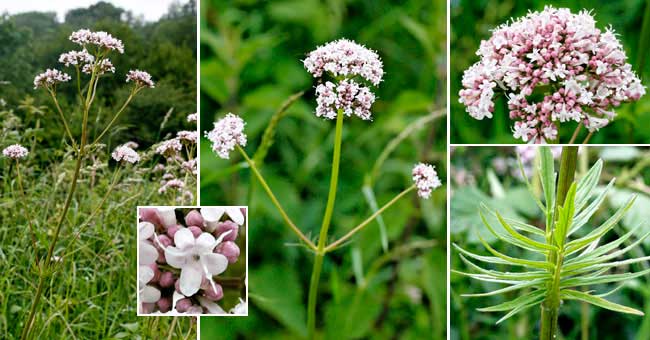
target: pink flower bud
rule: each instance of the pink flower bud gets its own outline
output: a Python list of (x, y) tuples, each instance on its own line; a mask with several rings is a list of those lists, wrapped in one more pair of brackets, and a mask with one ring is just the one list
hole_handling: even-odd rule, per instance
[(203, 227), (204, 220), (202, 216), (199, 211), (195, 210), (191, 210), (185, 217), (185, 221), (187, 226), (192, 226)]
[(229, 263), (234, 263), (237, 261), (240, 254), (240, 250), (236, 243), (231, 241), (227, 241), (218, 245), (215, 249), (214, 253), (219, 253), (223, 255), (227, 258)]
[(223, 289), (221, 285), (215, 283), (216, 290), (214, 290), (211, 284), (207, 289), (204, 289), (204, 296), (209, 299), (213, 301), (217, 301), (223, 298)]
[(162, 225), (160, 218), (156, 209), (154, 208), (140, 208), (139, 213), (141, 220), (144, 221), (149, 222), (153, 224), (158, 226)]
[(153, 263), (148, 266), (153, 270), (154, 275), (152, 279), (151, 278), (150, 283), (154, 283), (158, 282), (161, 276), (161, 273), (156, 263)]
[(227, 220), (228, 221), (221, 222), (218, 224), (213, 234), (217, 237), (224, 233), (228, 231), (232, 231), (222, 239), (224, 240), (222, 241), (233, 241), (237, 238), (239, 226), (235, 223), (233, 221)]
[(172, 226), (170, 226), (167, 230), (167, 235), (171, 238), (173, 239), (175, 234), (182, 226), (176, 225)]
[(166, 247), (170, 246), (173, 242), (171, 238), (166, 235), (159, 235), (158, 238), (159, 242), (165, 247)]
[(170, 310), (172, 305), (172, 301), (171, 297), (164, 297), (159, 300), (156, 303), (160, 311), (164, 313), (169, 311)]
[(142, 303), (142, 313), (147, 314), (153, 313), (156, 305), (155, 303)]
[(189, 314), (203, 314), (203, 309), (202, 307), (197, 305), (194, 305), (189, 308), (188, 308), (186, 312)]
[(191, 231), (195, 238), (199, 237), (203, 232), (204, 231), (200, 228), (195, 226), (191, 226), (187, 228)]
[(183, 298), (178, 301), (177, 302), (175, 307), (178, 312), (183, 313), (187, 311), (192, 305), (192, 304), (191, 300), (187, 298)]
[(157, 262), (161, 263), (162, 264), (167, 264), (164, 252), (162, 249), (157, 249), (158, 251), (158, 255)]
[(175, 282), (174, 278), (173, 273), (169, 272), (164, 272), (160, 275), (159, 284), (162, 288), (166, 288), (174, 286)]

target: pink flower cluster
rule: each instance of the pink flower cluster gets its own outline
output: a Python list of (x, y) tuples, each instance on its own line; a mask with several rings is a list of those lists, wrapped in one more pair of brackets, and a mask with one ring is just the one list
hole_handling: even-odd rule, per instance
[(423, 163), (419, 163), (413, 168), (412, 173), (412, 178), (418, 191), (418, 195), (424, 199), (428, 199), (435, 188), (441, 186), (441, 182), (437, 175), (436, 171), (432, 165)]
[(70, 35), (69, 40), (75, 43), (85, 47), (88, 45), (94, 45), (101, 49), (114, 50), (120, 53), (124, 53), (124, 47), (122, 41), (114, 37), (110, 34), (103, 31), (93, 32), (87, 29), (81, 29), (74, 32)]
[(196, 122), (197, 120), (197, 113), (191, 113), (193, 114), (189, 114), (186, 119), (187, 119), (188, 122)]
[(54, 86), (58, 83), (67, 82), (72, 78), (67, 74), (62, 72), (56, 69), (47, 69), (46, 71), (36, 76), (33, 83), (34, 85), (34, 90), (40, 87), (44, 88), (49, 89)]
[(611, 28), (602, 31), (596, 27), (594, 17), (587, 10), (574, 15), (569, 9), (558, 9), (548, 6), (541, 12), (534, 12), (495, 29), (489, 40), (483, 41), (477, 53), (482, 59), (465, 71), (462, 82), (464, 88), (459, 93), (461, 103), (465, 104), (467, 112), (475, 119), (491, 118), (494, 110), (494, 97), (497, 91), (502, 91), (508, 99), (509, 117), (514, 121), (513, 136), (525, 142), (543, 142), (557, 139), (559, 124), (571, 121), (583, 124), (591, 133), (608, 124), (616, 116), (611, 107), (617, 107), (623, 102), (635, 101), (645, 94), (645, 88), (631, 68), (621, 44)]
[(160, 143), (156, 148), (155, 152), (164, 156), (170, 157), (175, 155), (182, 150), (182, 145), (177, 137), (172, 139), (166, 140)]
[(140, 160), (140, 157), (137, 152), (130, 147), (125, 144), (117, 147), (112, 153), (111, 155), (114, 160), (121, 163), (127, 162), (128, 163), (134, 164)]
[(78, 66), (76, 65), (92, 64), (96, 58), (90, 54), (85, 49), (81, 51), (72, 51), (65, 53), (61, 54), (59, 58), (59, 62), (63, 63), (67, 67), (71, 65)]
[(194, 131), (190, 131), (185, 130), (181, 131), (177, 131), (177, 137), (181, 142), (185, 142), (191, 144), (196, 144), (198, 141), (198, 132)]
[[(177, 220), (176, 214), (184, 211), (171, 207), (139, 208), (139, 293), (140, 301), (139, 312), (147, 314), (156, 313), (223, 314), (227, 312), (217, 304), (224, 296), (224, 288), (214, 280), (214, 276), (221, 275), (232, 263), (239, 261), (240, 249), (237, 243), (239, 232), (245, 232), (245, 208), (233, 207), (211, 207), (188, 211), (181, 220)], [(237, 305), (231, 308), (231, 313), (241, 310), (242, 306)]]
[(87, 74), (91, 74), (93, 70), (93, 67), (97, 67), (97, 74), (101, 75), (106, 73), (108, 72), (115, 73), (115, 68), (112, 63), (109, 59), (103, 59), (96, 64), (97, 65), (91, 64), (87, 64), (83, 66), (82, 71), (83, 72)]
[(6, 157), (11, 158), (16, 160), (21, 159), (26, 157), (29, 153), (28, 149), (19, 144), (13, 144), (3, 149), (2, 154)]
[(131, 81), (135, 83), (139, 87), (147, 87), (154, 88), (155, 86), (150, 74), (144, 71), (136, 70), (130, 70), (127, 75), (126, 81), (127, 83)]
[(371, 114), (370, 109), (375, 100), (375, 96), (370, 89), (354, 78), (359, 77), (375, 86), (381, 82), (383, 75), (383, 65), (379, 57), (374, 51), (347, 39), (340, 39), (319, 47), (310, 53), (303, 63), (305, 68), (315, 77), (321, 77), (325, 74), (329, 74), (335, 81), (328, 81), (324, 84), (319, 84), (316, 88), (317, 101), (316, 116), (335, 120), (339, 111), (348, 116), (354, 114), (364, 120), (371, 120)]
[(212, 142), (212, 149), (221, 159), (229, 159), (229, 153), (238, 145), (244, 147), (248, 141), (244, 130), (245, 123), (242, 118), (229, 112), (226, 116), (215, 122), (213, 130), (205, 132), (205, 136)]

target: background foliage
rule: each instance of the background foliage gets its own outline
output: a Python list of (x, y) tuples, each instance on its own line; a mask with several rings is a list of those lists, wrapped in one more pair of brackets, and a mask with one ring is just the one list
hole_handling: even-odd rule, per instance
[[(340, 236), (371, 213), (361, 190), (364, 178), (388, 143), (410, 123), (445, 106), (445, 1), (347, 1), (284, 0), (266, 2), (244, 1), (204, 1), (201, 5), (201, 131), (211, 130), (213, 121), (229, 112), (240, 114), (247, 122), (248, 154), (254, 153), (272, 115), (291, 94), (306, 91), (288, 110), (275, 129), (275, 142), (260, 169), (291, 217), (311, 238), (317, 235), (325, 205), (329, 180), (335, 122), (315, 117), (314, 79), (303, 69), (301, 59), (317, 46), (340, 37), (352, 39), (377, 51), (384, 61), (386, 74), (377, 91), (378, 99), (373, 108), (373, 122), (346, 119), (343, 136), (342, 167), (331, 235)], [(352, 243), (326, 258), (318, 306), (318, 327), (326, 332), (326, 338), (391, 338), (445, 338), (445, 186), (435, 191), (431, 200), (422, 202), (413, 195), (403, 200), (383, 215), (389, 235), (389, 254), (383, 254), (376, 222), (365, 230)], [(297, 239), (286, 227), (261, 188), (240, 165), (241, 158), (233, 152), (231, 161), (220, 160), (210, 149), (208, 141), (204, 139), (201, 148), (201, 204), (246, 204), (250, 205), (249, 260), (250, 309), (248, 318), (202, 318), (202, 335), (206, 338), (236, 336), (278, 338), (305, 336), (307, 291), (313, 256), (295, 245)], [(410, 172), (416, 161), (427, 161), (436, 165), (440, 177), (445, 178), (446, 125), (444, 115), (410, 136), (388, 157), (372, 187), (380, 205), (411, 183)], [(408, 248), (417, 243), (425, 248)]]
[[(514, 148), (476, 147), (459, 147), (454, 149), (452, 156), (453, 187), (451, 201), (451, 242), (477, 254), (487, 254), (477, 237), (478, 233), (495, 248), (517, 257), (526, 256), (521, 250), (511, 247), (504, 250), (504, 244), (497, 240), (481, 222), (478, 210), (481, 202), (498, 211), (505, 217), (513, 218), (543, 228), (544, 219), (520, 177)], [(609, 217), (634, 193), (638, 194), (637, 201), (608, 238), (602, 240), (601, 244), (620, 235), (641, 224), (646, 226), (650, 218), (650, 188), (646, 183), (650, 182), (649, 149), (622, 146), (618, 147), (582, 147), (579, 154), (577, 180), (600, 158), (604, 160), (604, 166), (597, 190), (601, 190), (613, 177), (617, 178), (616, 183), (601, 209), (596, 212), (582, 233), (589, 231), (589, 226), (597, 226)], [(647, 275), (624, 282), (622, 289), (611, 295), (607, 299), (644, 311), (645, 317), (627, 315), (585, 305), (574, 301), (565, 302), (561, 308), (559, 321), (561, 332), (566, 339), (580, 339), (584, 332), (582, 328), (584, 323), (590, 339), (647, 339), (650, 335), (650, 279)], [(503, 314), (479, 312), (475, 309), (506, 301), (503, 295), (483, 298), (466, 298), (460, 294), (484, 292), (505, 286), (497, 284), (489, 284), (451, 273), (451, 339), (514, 339), (527, 338), (539, 332), (540, 308), (532, 308), (498, 325), (494, 324)], [(628, 257), (642, 257), (650, 253), (650, 241), (646, 241), (630, 252)], [(455, 249), (451, 256), (451, 268), (459, 271), (472, 272), (460, 259)], [(648, 267), (648, 262), (643, 262), (626, 271), (639, 271)], [(601, 285), (588, 287), (602, 293), (606, 287)], [(647, 227), (641, 227), (636, 237), (648, 231)], [(512, 299), (522, 292), (518, 291), (509, 296), (505, 295), (506, 299)], [(527, 166), (532, 169), (535, 159)], [(529, 177), (535, 176), (531, 170)], [(559, 153), (556, 168), (559, 164)]]
[[(648, 1), (636, 0), (609, 1), (605, 0), (588, 1), (584, 0), (558, 1), (534, 0), (507, 0), (503, 1), (483, 0), (451, 0), (451, 62), (450, 66), (451, 92), (450, 110), (452, 143), (517, 143), (511, 132), (511, 125), (502, 97), (495, 102), (494, 118), (480, 121), (473, 118), (466, 113), (464, 105), (458, 102), (458, 93), (462, 86), (461, 81), (464, 70), (479, 60), (475, 53), (480, 45), (480, 41), (489, 39), (491, 30), (511, 19), (523, 16), (529, 11), (542, 10), (545, 5), (570, 8), (575, 13), (583, 9), (591, 10), (597, 22), (596, 26), (602, 30), (611, 25), (621, 41), (631, 64), (647, 87), (650, 74), (650, 63), (646, 62), (643, 70), (639, 70), (641, 61), (649, 57), (641, 44), (644, 40), (646, 48), (650, 42), (650, 36), (641, 37), (641, 30)], [(591, 138), (590, 144), (645, 143), (650, 140), (650, 130), (645, 123), (650, 117), (650, 95), (647, 94), (634, 104), (623, 104), (615, 110), (618, 115), (614, 122), (602, 129)], [(560, 141), (569, 142), (576, 125), (572, 123), (560, 130)], [(586, 135), (585, 131), (577, 140), (582, 141)]]
[[(196, 327), (191, 318), (137, 318), (136, 313), (136, 205), (141, 204), (164, 204), (177, 203), (175, 196), (157, 194), (159, 174), (152, 174), (152, 167), (160, 161), (149, 147), (171, 133), (192, 128), (193, 123), (185, 122), (186, 114), (196, 111), (196, 17), (195, 2), (173, 5), (167, 14), (156, 23), (143, 22), (128, 12), (104, 2), (70, 11), (63, 22), (56, 21), (54, 13), (35, 12), (0, 16), (0, 148), (19, 142), (30, 150), (30, 155), (20, 165), (27, 199), (22, 199), (17, 184), (15, 162), (0, 157), (0, 269), (3, 273), (0, 284), (0, 337), (11, 339), (19, 335), (32, 302), (38, 277), (31, 267), (36, 252), (43, 256), (50, 241), (74, 168), (74, 155), (63, 141), (63, 129), (45, 92), (33, 90), (33, 77), (48, 67), (60, 67), (57, 61), (60, 53), (77, 47), (66, 39), (72, 31), (84, 27), (107, 31), (124, 41), (126, 52), (113, 60), (118, 73), (102, 80), (97, 100), (90, 115), (91, 138), (98, 134), (127, 96), (124, 74), (132, 67), (150, 71), (157, 87), (142, 92), (103, 141), (108, 144), (104, 149), (93, 150), (82, 167), (79, 184), (54, 254), (64, 259), (58, 263), (58, 271), (47, 281), (42, 303), (36, 316), (34, 336), (43, 339), (159, 339), (171, 336), (176, 339), (195, 339)], [(138, 165), (121, 171), (119, 181), (103, 208), (80, 235), (73, 250), (64, 257), (64, 246), (72, 242), (79, 227), (99, 204), (108, 188), (117, 165), (108, 159), (112, 148), (129, 140), (137, 141), (143, 161)], [(72, 86), (62, 85), (59, 97), (78, 137), (82, 112), (77, 112)], [(27, 224), (28, 219), (35, 223), (38, 251), (31, 247)], [(197, 184), (188, 182), (190, 189)], [(193, 204), (189, 198), (184, 204)]]

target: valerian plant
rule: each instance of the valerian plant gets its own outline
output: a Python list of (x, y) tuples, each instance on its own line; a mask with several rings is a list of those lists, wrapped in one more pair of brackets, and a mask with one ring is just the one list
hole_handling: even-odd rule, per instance
[[(606, 234), (613, 229), (634, 203), (636, 196), (632, 195), (618, 210), (599, 226), (591, 227), (589, 221), (604, 201), (615, 180), (611, 180), (604, 190), (596, 190), (603, 166), (602, 160), (598, 160), (580, 180), (574, 180), (578, 147), (564, 147), (562, 151), (559, 179), (555, 171), (552, 151), (547, 147), (541, 147), (540, 152), (541, 163), (538, 169), (543, 193), (543, 201), (537, 197), (530, 182), (526, 180), (529, 189), (545, 218), (545, 228), (541, 229), (521, 221), (510, 219), (482, 204), (479, 214), (487, 229), (497, 238), (505, 243), (522, 249), (529, 254), (519, 257), (509, 256), (491, 246), (479, 235), (480, 240), (491, 256), (475, 254), (454, 244), (462, 260), (476, 273), (455, 272), (480, 281), (504, 284), (506, 287), (483, 293), (464, 294), (469, 297), (483, 297), (518, 291), (526, 291), (518, 297), (510, 301), (479, 309), (479, 311), (505, 313), (498, 323), (532, 307), (539, 306), (541, 313), (540, 340), (555, 339), (559, 332), (558, 317), (561, 307), (565, 301), (577, 300), (613, 311), (643, 316), (641, 311), (609, 301), (606, 297), (621, 287), (605, 292), (596, 292), (592, 290), (583, 290), (588, 286), (626, 281), (649, 273), (650, 269), (637, 272), (611, 273), (611, 269), (649, 260), (650, 256), (620, 260), (616, 260), (638, 245), (649, 236), (650, 231), (622, 248), (619, 247), (634, 235), (640, 226), (613, 240), (603, 243)], [(525, 269), (521, 271), (500, 271), (473, 263), (478, 260), (487, 264), (511, 266)], [(489, 222), (488, 216), (496, 218), (497, 226)], [(522, 178), (527, 178), (522, 168)]]
[[(83, 28), (71, 34), (68, 39), (82, 48), (78, 51), (71, 51), (60, 55), (59, 62), (74, 69), (74, 80), (76, 84), (77, 108), (81, 113), (82, 121), (71, 121), (72, 112), (65, 113), (60, 104), (57, 95), (58, 87), (73, 80), (71, 76), (57, 69), (48, 69), (34, 78), (34, 89), (44, 89), (49, 95), (65, 132), (65, 139), (75, 157), (75, 164), (64, 203), (58, 213), (56, 222), (48, 232), (47, 252), (40, 251), (32, 219), (28, 219), (34, 256), (33, 271), (38, 279), (29, 311), (25, 317), (20, 339), (34, 338), (35, 320), (46, 285), (58, 270), (63, 259), (74, 251), (74, 244), (84, 230), (92, 221), (100, 210), (119, 180), (121, 168), (130, 167), (140, 160), (140, 156), (129, 144), (121, 145), (110, 154), (118, 165), (112, 176), (111, 183), (100, 202), (89, 214), (86, 220), (74, 228), (75, 233), (63, 247), (58, 247), (62, 230), (66, 225), (68, 213), (72, 205), (80, 178), (82, 166), (87, 162), (95, 160), (95, 154), (104, 147), (99, 143), (114, 124), (135, 96), (144, 89), (154, 87), (154, 83), (148, 73), (140, 70), (132, 70), (127, 73), (126, 80), (130, 88), (129, 96), (104, 127), (97, 126), (100, 132), (94, 139), (90, 139), (89, 132), (91, 127), (89, 123), (96, 121), (93, 117), (93, 104), (96, 100), (97, 90), (101, 79), (117, 71), (108, 57), (114, 53), (125, 53), (122, 41), (105, 32), (94, 32)], [(15, 161), (16, 178), (24, 205), (27, 201), (22, 183), (20, 162), (30, 155), (28, 150), (21, 145), (13, 145), (3, 149), (3, 155)], [(81, 132), (76, 137), (70, 124), (78, 124)], [(25, 205), (25, 217), (29, 215)]]
[(314, 255), (314, 259), (308, 296), (307, 317), (308, 338), (314, 339), (316, 332), (316, 310), (319, 284), (324, 258), (327, 254), (341, 247), (361, 230), (380, 217), (383, 212), (412, 191), (416, 190), (421, 198), (428, 199), (435, 188), (439, 187), (441, 183), (433, 166), (425, 163), (419, 163), (414, 166), (411, 175), (414, 183), (379, 208), (369, 217), (336, 240), (328, 243), (330, 226), (336, 198), (341, 154), (343, 124), (345, 119), (354, 116), (366, 121), (372, 120), (371, 107), (376, 98), (371, 88), (379, 85), (383, 77), (383, 64), (376, 52), (349, 40), (341, 39), (324, 45), (311, 52), (303, 62), (305, 67), (314, 77), (321, 80), (315, 89), (317, 106), (315, 110), (316, 116), (335, 121), (334, 151), (331, 166), (331, 174), (327, 201), (317, 241), (306, 236), (287, 214), (260, 171), (259, 167), (273, 141), (274, 130), (279, 120), (288, 106), (304, 93), (301, 92), (291, 97), (271, 120), (263, 136), (259, 148), (252, 158), (243, 150), (249, 140), (244, 132), (245, 122), (240, 116), (230, 113), (214, 123), (214, 129), (206, 133), (206, 137), (212, 142), (212, 149), (221, 158), (228, 159), (232, 151), (236, 150), (241, 154), (279, 212), (287, 225)]

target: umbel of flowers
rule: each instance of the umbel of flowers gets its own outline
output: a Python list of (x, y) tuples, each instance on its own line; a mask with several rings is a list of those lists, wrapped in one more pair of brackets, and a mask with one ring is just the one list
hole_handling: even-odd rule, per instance
[(506, 97), (510, 120), (514, 121), (512, 129), (514, 137), (523, 141), (539, 143), (557, 140), (559, 127), (569, 122), (577, 122), (579, 127), (584, 126), (592, 133), (605, 126), (616, 117), (614, 109), (624, 102), (636, 101), (645, 94), (645, 89), (631, 67), (620, 42), (611, 28), (602, 31), (596, 27), (594, 17), (587, 10), (574, 15), (569, 9), (558, 9), (548, 6), (542, 12), (534, 12), (496, 28), (487, 41), (482, 41), (477, 54), (481, 59), (464, 72), (462, 81), (463, 89), (459, 91), (460, 101), (466, 106), (466, 110), (474, 119), (492, 118), (495, 105), (494, 99), (498, 93), (503, 93)]
[[(223, 288), (214, 278), (226, 271), (228, 265), (237, 262), (240, 256), (240, 249), (236, 242), (241, 230), (245, 232), (245, 208), (233, 207), (205, 207), (198, 210), (190, 210), (180, 222), (176, 217), (176, 209), (169, 207), (163, 208), (140, 208), (140, 221), (138, 225), (139, 234), (139, 294), (140, 302), (139, 311), (146, 314), (157, 313), (218, 314), (227, 314), (218, 303), (223, 297)], [(227, 313), (236, 314), (246, 314), (246, 302), (242, 300)]]
[[(328, 243), (328, 231), (333, 213), (337, 188), (342, 142), (343, 118), (354, 115), (364, 120), (372, 120), (371, 107), (376, 98), (370, 87), (379, 85), (384, 74), (382, 63), (377, 53), (349, 40), (341, 39), (319, 47), (308, 55), (304, 62), (305, 68), (316, 78), (321, 78), (320, 84), (316, 86), (317, 106), (315, 112), (316, 116), (336, 121), (333, 158), (328, 197), (319, 235), (317, 241), (313, 241), (305, 235), (287, 214), (262, 175), (257, 163), (258, 153), (251, 159), (244, 149), (248, 140), (245, 131), (245, 121), (240, 116), (230, 113), (215, 122), (212, 130), (204, 134), (212, 143), (212, 149), (220, 158), (229, 159), (232, 151), (236, 150), (241, 154), (275, 206), (279, 211), (286, 224), (315, 256), (308, 297), (308, 338), (314, 338), (316, 325), (315, 316), (319, 282), (324, 256), (338, 248), (377, 218), (383, 212), (408, 193), (415, 190), (420, 197), (426, 199), (430, 197), (433, 190), (442, 185), (433, 166), (422, 163), (415, 165), (411, 174), (413, 184), (401, 192), (361, 223), (336, 240)], [(267, 148), (272, 144), (272, 137), (276, 122), (272, 122), (267, 128), (262, 139), (260, 150)]]

